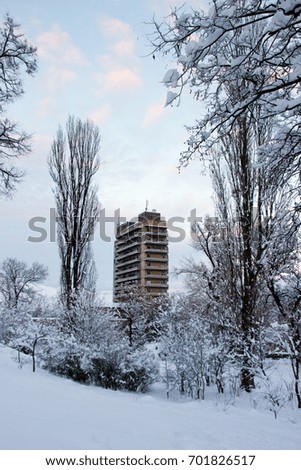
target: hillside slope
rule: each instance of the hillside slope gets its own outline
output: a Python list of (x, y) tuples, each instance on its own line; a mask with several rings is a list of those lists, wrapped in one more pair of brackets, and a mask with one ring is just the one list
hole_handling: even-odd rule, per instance
[(0, 435), (0, 449), (174, 449), (301, 449), (301, 412), (297, 410), (283, 410), (276, 421), (271, 412), (251, 408), (249, 396), (242, 397), (236, 406), (224, 406), (221, 397), (203, 402), (166, 400), (156, 388), (148, 395), (109, 391), (97, 387), (80, 385), (66, 379), (54, 376), (42, 370), (38, 370), (34, 375), (31, 371), (29, 362), (20, 369), (16, 361), (16, 352), (0, 346), (0, 375), (1, 387), (0, 414), (1, 418)]

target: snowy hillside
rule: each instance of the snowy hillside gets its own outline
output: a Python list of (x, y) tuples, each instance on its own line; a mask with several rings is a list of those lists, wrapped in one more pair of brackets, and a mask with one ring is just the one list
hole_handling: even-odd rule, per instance
[(28, 363), (20, 369), (16, 360), (16, 352), (0, 346), (1, 391), (0, 412), (1, 418), (0, 437), (1, 449), (179, 449), (301, 449), (301, 413), (297, 410), (287, 409), (281, 411), (276, 421), (271, 412), (252, 408), (249, 395), (242, 396), (235, 406), (226, 406), (222, 397), (202, 402), (198, 401), (178, 401), (166, 400), (158, 385), (150, 394), (142, 394), (108, 391), (97, 387), (80, 385), (69, 380), (57, 377), (41, 370), (33, 374)]

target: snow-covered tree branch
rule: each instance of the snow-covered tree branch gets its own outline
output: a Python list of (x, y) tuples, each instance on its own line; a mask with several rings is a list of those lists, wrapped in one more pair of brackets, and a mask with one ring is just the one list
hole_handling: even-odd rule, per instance
[[(182, 153), (181, 164), (185, 165), (196, 155), (205, 155), (215, 142), (217, 136), (227, 135), (241, 116), (260, 105), (261, 111), (258, 121), (262, 124), (268, 116), (277, 118), (279, 126), (278, 130), (270, 141), (263, 144), (261, 150), (266, 157), (273, 148), (273, 159), (282, 161), (294, 149), (294, 158), (288, 158), (285, 170), (288, 177), (292, 175), (292, 168), (298, 166), (300, 147), (298, 136), (300, 131), (300, 86), (301, 78), (300, 67), (301, 63), (300, 32), (301, 12), (298, 0), (288, 1), (284, 0), (273, 3), (260, 0), (221, 0), (211, 2), (209, 12), (181, 8), (173, 10), (168, 20), (160, 24), (153, 21), (154, 33), (149, 37), (155, 53), (162, 53), (177, 63), (177, 68), (167, 72), (163, 80), (170, 91), (168, 103), (176, 101), (184, 88), (188, 88), (203, 105), (203, 116), (198, 119), (195, 125), (189, 127), (190, 136), (187, 143), (187, 149)], [(232, 85), (238, 91), (233, 95), (224, 90)]]
[(27, 154), (30, 150), (30, 136), (19, 128), (17, 124), (4, 116), (7, 105), (20, 97), (24, 93), (20, 76), (22, 70), (31, 75), (35, 72), (37, 67), (36, 56), (36, 48), (30, 45), (23, 35), (19, 33), (19, 25), (14, 22), (12, 18), (7, 15), (0, 31), (0, 193), (9, 196), (15, 188), (15, 185), (22, 179), (23, 173), (15, 167), (11, 160)]

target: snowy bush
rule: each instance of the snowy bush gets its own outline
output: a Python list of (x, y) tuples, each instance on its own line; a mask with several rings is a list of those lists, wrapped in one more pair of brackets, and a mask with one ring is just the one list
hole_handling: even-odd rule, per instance
[(64, 376), (80, 383), (86, 383), (90, 380), (89, 375), (82, 365), (82, 359), (84, 356), (84, 349), (80, 347), (73, 336), (67, 337), (61, 334), (47, 340), (48, 342), (42, 353), (42, 366), (51, 372), (61, 376)]
[(107, 389), (118, 390), (120, 387), (120, 379), (121, 371), (118, 362), (114, 356), (109, 357), (92, 357), (91, 362), (92, 373), (91, 371), (92, 380), (94, 384)]
[(266, 380), (262, 386), (262, 394), (261, 398), (265, 405), (274, 415), (275, 419), (277, 419), (279, 413), (282, 408), (286, 405), (289, 400), (289, 393), (286, 384), (282, 381), (274, 384), (270, 380)]
[(163, 374), (163, 378), (169, 390), (176, 387), (182, 395), (187, 395), (193, 398), (200, 399), (204, 399), (205, 393), (205, 389), (209, 376), (210, 338), (208, 332), (206, 323), (197, 317), (191, 319), (184, 325), (177, 321), (170, 322), (165, 330), (165, 334), (162, 339), (161, 352), (161, 356), (164, 360)]
[(32, 316), (28, 313), (27, 309), (23, 307), (17, 308), (11, 308), (3, 307), (0, 311), (0, 341), (4, 344), (8, 344), (12, 347), (15, 347), (22, 342), (26, 341), (27, 337), (34, 326), (32, 320)]
[(89, 382), (89, 377), (85, 370), (81, 366), (81, 357), (75, 353), (68, 352), (60, 363), (58, 363), (56, 368), (51, 371), (61, 375), (63, 375), (73, 380), (81, 383), (85, 383)]
[(91, 376), (94, 383), (102, 387), (115, 390), (126, 389), (124, 390), (145, 392), (154, 381), (158, 373), (157, 364), (152, 354), (142, 348), (138, 350), (132, 350), (127, 345), (118, 349), (107, 351), (103, 351), (102, 355), (96, 354), (91, 358), (91, 367), (92, 365)]
[(130, 391), (146, 392), (152, 383), (154, 383), (158, 375), (158, 365), (153, 354), (147, 350), (142, 348), (134, 351), (129, 351), (121, 365), (122, 377), (124, 384), (124, 388)]

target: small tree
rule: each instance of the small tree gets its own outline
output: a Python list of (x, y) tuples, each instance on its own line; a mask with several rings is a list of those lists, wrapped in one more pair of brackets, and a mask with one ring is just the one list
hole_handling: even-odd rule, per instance
[(22, 82), (20, 78), (21, 69), (25, 69), (28, 74), (32, 75), (35, 71), (37, 67), (36, 58), (36, 48), (29, 44), (22, 34), (18, 32), (19, 26), (7, 15), (0, 32), (0, 194), (7, 196), (11, 194), (14, 189), (16, 184), (20, 181), (23, 175), (13, 164), (12, 160), (22, 155), (26, 155), (30, 150), (29, 140), (30, 136), (18, 128), (17, 124), (2, 116), (8, 104), (14, 101), (23, 94)]
[(93, 177), (97, 171), (99, 166), (98, 154), (100, 145), (100, 138), (99, 129), (89, 119), (85, 122), (70, 116), (66, 125), (66, 133), (60, 127), (53, 142), (49, 162), (49, 171), (55, 185), (54, 192), (57, 211), (59, 253), (61, 261), (61, 300), (68, 310), (75, 304), (77, 295), (83, 290), (89, 293), (95, 291), (96, 275), (91, 245), (91, 239), (93, 235), (99, 211), (99, 205), (96, 188), (93, 184)]
[(44, 281), (48, 274), (48, 269), (43, 265), (36, 262), (29, 266), (24, 262), (12, 258), (8, 258), (3, 261), (0, 267), (0, 293), (7, 308), (17, 308), (21, 302), (31, 302), (34, 298), (36, 294), (35, 286)]
[(163, 295), (153, 297), (146, 293), (141, 292), (141, 290), (136, 284), (124, 286), (123, 289), (120, 305), (118, 309), (118, 315), (125, 332), (128, 338), (130, 346), (138, 346), (153, 340), (158, 334), (160, 328), (159, 323), (159, 319), (167, 305), (168, 299)]
[(186, 395), (196, 399), (204, 399), (206, 385), (211, 371), (209, 371), (212, 340), (209, 329), (209, 322), (201, 315), (201, 307), (193, 304), (190, 300), (189, 296), (179, 295), (172, 299), (169, 309), (165, 311), (161, 319), (162, 329), (161, 336), (159, 357), (164, 361), (163, 368), (163, 379), (166, 385), (167, 398), (173, 388), (177, 388), (181, 395)]

